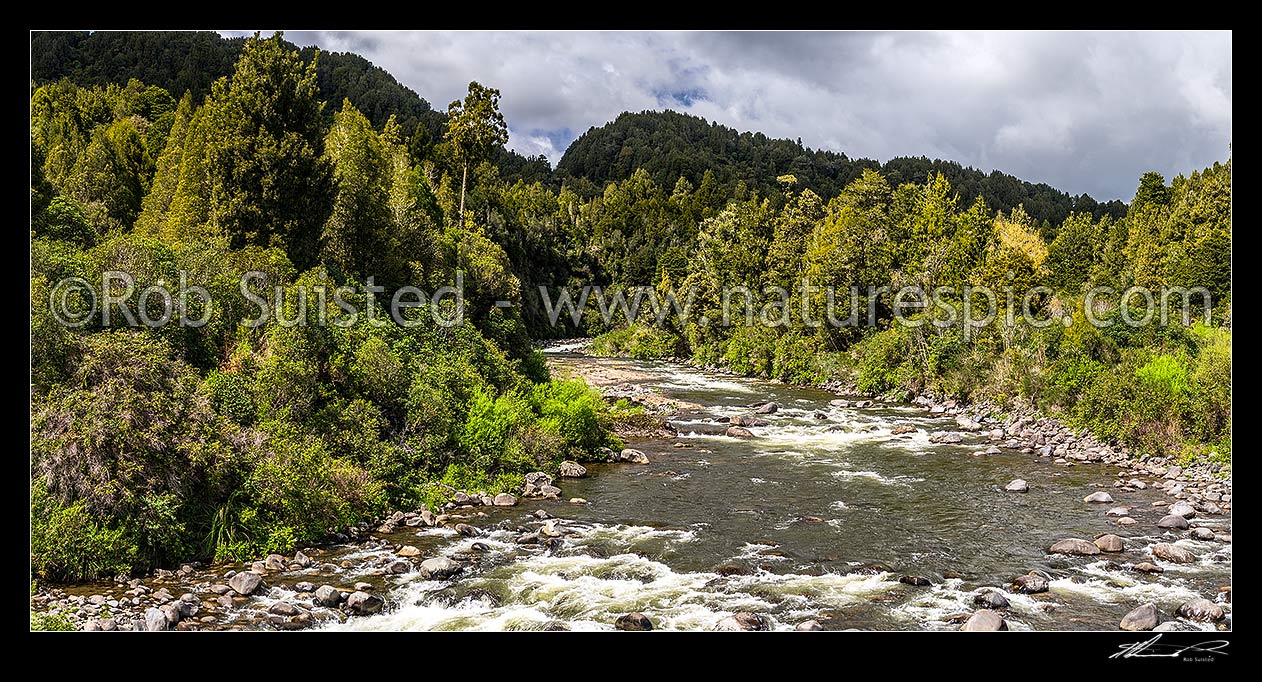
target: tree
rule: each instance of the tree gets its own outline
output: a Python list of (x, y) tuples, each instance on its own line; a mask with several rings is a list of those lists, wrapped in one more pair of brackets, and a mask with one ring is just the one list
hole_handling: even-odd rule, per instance
[(315, 60), (304, 66), (297, 52), (286, 51), (279, 32), (270, 39), (248, 39), (231, 80), (216, 81), (206, 108), (206, 175), (208, 180), (210, 223), (229, 237), (232, 247), (282, 245), (300, 271), (312, 266), (318, 256), (319, 238), (332, 201), (330, 163), (323, 156), (323, 104), (318, 97)]
[(459, 215), (463, 222), (467, 181), (470, 162), (486, 158), (495, 147), (505, 144), (508, 139), (507, 127), (498, 105), (500, 94), (499, 89), (487, 88), (473, 80), (468, 87), (468, 93), (463, 101), (453, 101), (448, 108), (448, 127), (445, 138), (452, 144), (455, 156), (462, 168), (461, 193)]

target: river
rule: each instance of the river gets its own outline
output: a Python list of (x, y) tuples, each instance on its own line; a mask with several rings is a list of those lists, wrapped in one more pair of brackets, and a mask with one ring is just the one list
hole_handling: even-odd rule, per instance
[[(378, 615), (327, 624), (327, 630), (458, 630), (611, 629), (617, 616), (635, 611), (647, 615), (656, 629), (707, 629), (732, 612), (745, 611), (766, 615), (773, 629), (790, 629), (811, 618), (829, 629), (927, 630), (959, 628), (947, 616), (975, 611), (973, 592), (986, 586), (1002, 590), (1010, 603), (1003, 616), (1012, 630), (1116, 630), (1123, 614), (1151, 600), (1168, 617), (1181, 603), (1200, 597), (1212, 599), (1231, 582), (1231, 542), (1190, 540), (1183, 532), (1157, 529), (1162, 491), (1114, 489), (1118, 469), (1106, 464), (1055, 465), (1047, 458), (1012, 452), (984, 455), (984, 438), (969, 434), (960, 445), (931, 445), (928, 432), (955, 429), (954, 421), (911, 407), (838, 408), (824, 391), (715, 374), (668, 363), (594, 358), (560, 352), (552, 360), (581, 372), (595, 367), (629, 371), (664, 397), (697, 404), (671, 420), (680, 437), (627, 443), (648, 453), (651, 464), (589, 464), (587, 479), (560, 479), (562, 501), (528, 501), (512, 508), (482, 508), (473, 523), (491, 531), (484, 537), (464, 537), (447, 528), (404, 529), (391, 542), (414, 544), (425, 552), (478, 560), (455, 581), (427, 581), (408, 573), (383, 586), (396, 606)], [(774, 400), (782, 406), (751, 439), (728, 438), (715, 418), (743, 414), (758, 400)], [(1125, 552), (1092, 556), (1047, 555), (1046, 547), (1065, 537), (1093, 538), (1107, 532), (1124, 537)], [(528, 515), (539, 508), (551, 513), (567, 537), (554, 549), (517, 545), (519, 531), (495, 525), (538, 527), (542, 522)], [(1049, 592), (1027, 596), (1006, 591), (1013, 578), (1036, 569), (1051, 576)], [(1191, 565), (1156, 561), (1147, 550), (1155, 542), (1175, 542), (1198, 557)], [(1118, 505), (1132, 506), (1137, 525), (1121, 528), (1104, 511)], [(1100, 489), (1114, 495), (1115, 504), (1086, 504), (1081, 498)], [(1230, 514), (1196, 521), (1230, 535)], [(1015, 477), (1029, 481), (1028, 494), (1005, 492), (1002, 487)], [(1150, 560), (1166, 570), (1156, 575), (1134, 572), (1130, 566)], [(892, 437), (894, 422), (911, 422), (917, 432)], [(928, 587), (900, 583), (903, 575), (927, 577)], [(355, 559), (371, 559), (374, 551), (358, 550)], [(1214, 627), (1180, 620), (1185, 629)], [(585, 506), (564, 501), (575, 496), (590, 501)]]

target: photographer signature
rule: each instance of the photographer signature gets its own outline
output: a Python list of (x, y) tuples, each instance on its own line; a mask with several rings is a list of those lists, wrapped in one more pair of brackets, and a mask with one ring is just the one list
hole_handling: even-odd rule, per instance
[(1109, 659), (1124, 658), (1143, 658), (1162, 657), (1175, 658), (1180, 657), (1186, 653), (1217, 654), (1229, 655), (1224, 650), (1229, 644), (1229, 640), (1210, 640), (1191, 645), (1182, 645), (1162, 644), (1158, 643), (1163, 635), (1159, 634), (1146, 641), (1121, 645), (1119, 651), (1111, 655)]

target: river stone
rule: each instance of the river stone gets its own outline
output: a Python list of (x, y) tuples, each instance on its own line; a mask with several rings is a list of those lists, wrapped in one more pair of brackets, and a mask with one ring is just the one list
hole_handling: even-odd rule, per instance
[(147, 631), (164, 631), (168, 629), (169, 623), (164, 613), (157, 608), (151, 607), (145, 611), (144, 618), (144, 626)]
[(357, 582), (354, 586), (354, 591), (372, 592), (375, 588), (371, 583), (365, 582)]
[(159, 609), (163, 614), (169, 625), (177, 625), (183, 617), (177, 605), (172, 604), (166, 604), (159, 607)]
[(891, 430), (891, 435), (899, 435), (909, 433), (913, 433), (917, 431), (916, 427), (909, 423), (903, 422), (894, 424)]
[(418, 556), (422, 553), (420, 549), (414, 546), (407, 545), (400, 548), (396, 553), (399, 557), (409, 557)]
[(81, 630), (84, 631), (100, 631), (101, 629), (99, 623), (95, 620), (89, 620), (82, 625)]
[(931, 434), (929, 439), (931, 443), (946, 444), (956, 444), (961, 443), (963, 439), (961, 434), (954, 432), (936, 432)]
[(1197, 621), (1208, 622), (1212, 622), (1222, 620), (1225, 615), (1224, 610), (1216, 604), (1206, 599), (1196, 599), (1185, 603), (1177, 609), (1176, 614), (1182, 617)]
[(302, 567), (305, 568), (309, 567), (315, 563), (311, 558), (301, 551), (297, 551), (294, 556), (293, 561)]
[(713, 628), (714, 631), (766, 631), (770, 629), (768, 620), (761, 615), (747, 612), (738, 612), (717, 622)]
[(453, 528), (459, 535), (470, 537), (480, 537), (483, 533), (477, 528), (468, 524), (458, 523)]
[(1068, 538), (1057, 541), (1047, 551), (1053, 554), (1078, 555), (1095, 555), (1100, 553), (1100, 548), (1093, 543), (1088, 541), (1076, 538)]
[(1029, 574), (1016, 577), (1013, 582), (1013, 590), (1022, 594), (1031, 594), (1047, 592), (1049, 588), (1049, 583), (1047, 579), (1039, 575)]
[(1120, 629), (1130, 631), (1148, 631), (1154, 629), (1161, 621), (1160, 613), (1155, 605), (1151, 603), (1147, 603), (1132, 610), (1123, 617), (1120, 623)]
[(346, 603), (347, 607), (357, 614), (362, 615), (368, 615), (380, 612), (384, 606), (384, 600), (379, 596), (365, 592), (358, 591), (351, 594), (347, 599)]
[(922, 576), (904, 575), (899, 578), (899, 582), (904, 584), (916, 586), (928, 586), (932, 584), (929, 579)]
[(1185, 502), (1177, 502), (1169, 507), (1167, 510), (1167, 514), (1180, 516), (1186, 519), (1194, 518), (1197, 515), (1195, 509), (1189, 504)]
[(581, 478), (586, 476), (587, 472), (586, 468), (576, 462), (570, 461), (563, 461), (560, 465), (559, 476), (569, 478)]
[(287, 567), (285, 557), (278, 554), (269, 554), (264, 560), (264, 567), (269, 570), (280, 571), (286, 570)]
[(1198, 527), (1193, 529), (1189, 533), (1189, 537), (1199, 540), (1209, 541), (1215, 539), (1215, 534), (1212, 529), (1204, 527)]
[(517, 503), (517, 499), (514, 495), (507, 493), (499, 493), (493, 497), (493, 505), (502, 507), (511, 506), (515, 506)]
[(1176, 545), (1167, 543), (1157, 543), (1151, 547), (1152, 554), (1158, 558), (1175, 563), (1191, 563), (1195, 561), (1195, 557), (1192, 553), (1185, 549)]
[(1105, 534), (1095, 539), (1094, 543), (1100, 551), (1114, 553), (1124, 551), (1124, 544), (1122, 538), (1114, 534)]
[(1005, 486), (1005, 491), (1023, 493), (1028, 492), (1029, 488), (1028, 483), (1022, 479), (1014, 479)]
[(539, 497), (546, 499), (554, 499), (559, 497), (562, 491), (557, 487), (553, 485), (546, 485), (539, 488)]
[(295, 584), (294, 588), (296, 592), (301, 593), (310, 593), (315, 591), (315, 587), (313, 583), (304, 581)]
[(1111, 503), (1114, 501), (1109, 493), (1102, 491), (1097, 491), (1083, 498), (1083, 501), (1087, 503)]
[(980, 631), (984, 632), (1005, 631), (1008, 629), (1005, 621), (996, 611), (988, 609), (979, 609), (961, 626), (960, 631)]
[(268, 613), (281, 616), (293, 616), (298, 614), (300, 610), (295, 606), (287, 602), (279, 601), (271, 605), (268, 609)]
[(1164, 568), (1149, 562), (1143, 562), (1133, 565), (1132, 569), (1138, 572), (1151, 573), (1160, 573), (1164, 572)]
[(990, 610), (1004, 608), (1009, 607), (1009, 602), (1003, 594), (996, 590), (990, 589), (986, 589), (978, 592), (973, 596), (973, 602), (978, 605)]
[(386, 571), (387, 574), (396, 575), (406, 573), (411, 570), (412, 566), (408, 561), (404, 560), (393, 561), (387, 568)]
[(234, 591), (243, 596), (247, 596), (253, 594), (262, 584), (262, 577), (258, 574), (251, 571), (243, 571), (236, 574), (229, 579), (228, 584)]
[(766, 421), (757, 418), (751, 415), (738, 415), (730, 418), (729, 425), (739, 427), (760, 427), (769, 425)]
[(1124, 517), (1128, 515), (1130, 508), (1125, 506), (1121, 506), (1112, 508), (1105, 512), (1105, 516), (1109, 516)]
[(420, 518), (423, 524), (428, 527), (433, 527), (436, 523), (436, 518), (432, 511), (425, 509), (420, 514)]
[(850, 407), (850, 401), (843, 399), (833, 399), (829, 401), (830, 406), (841, 408), (846, 408)]
[(445, 557), (435, 557), (426, 560), (421, 563), (419, 570), (422, 578), (426, 580), (444, 580), (449, 578), (460, 572), (463, 568), (460, 564)]
[(755, 436), (752, 432), (745, 428), (737, 426), (730, 426), (725, 433), (728, 437), (741, 438), (752, 438)]
[(762, 415), (772, 414), (778, 411), (779, 405), (774, 402), (768, 402), (759, 406), (754, 410), (756, 414), (764, 414)]
[(653, 628), (652, 621), (642, 613), (636, 612), (623, 615), (617, 618), (614, 625), (616, 629), (624, 631), (651, 631)]
[(1190, 525), (1185, 517), (1179, 515), (1171, 514), (1160, 519), (1157, 524), (1158, 528), (1184, 530), (1188, 529)]
[(452, 500), (456, 505), (470, 504), (474, 502), (473, 498), (463, 491), (458, 491), (453, 496)]
[(330, 607), (334, 607), (341, 603), (344, 594), (332, 586), (326, 584), (315, 590), (314, 597), (314, 602), (321, 606)]
[(649, 460), (646, 454), (639, 450), (631, 448), (624, 448), (617, 455), (614, 461), (639, 464), (649, 464)]
[(820, 631), (825, 630), (817, 620), (813, 620), (808, 620), (798, 624), (795, 628), (796, 631)]
[(1128, 516), (1123, 517), (1118, 519), (1115, 523), (1120, 526), (1131, 526), (1135, 525), (1139, 522), (1133, 518)]

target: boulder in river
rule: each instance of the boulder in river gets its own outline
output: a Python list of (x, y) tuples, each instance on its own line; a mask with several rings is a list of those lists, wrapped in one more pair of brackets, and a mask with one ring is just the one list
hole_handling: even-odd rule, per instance
[(1178, 616), (1201, 622), (1213, 622), (1221, 620), (1225, 617), (1225, 612), (1220, 606), (1211, 601), (1202, 598), (1189, 601), (1179, 606), (1176, 612)]
[(1150, 573), (1160, 573), (1164, 572), (1164, 568), (1149, 562), (1142, 562), (1132, 566), (1132, 570), (1139, 572)]
[(1192, 528), (1188, 535), (1191, 538), (1204, 541), (1215, 540), (1215, 534), (1212, 529), (1205, 527)]
[(1124, 516), (1116, 520), (1116, 525), (1123, 526), (1132, 526), (1138, 523), (1134, 518), (1128, 516)]
[(1013, 591), (1023, 594), (1033, 594), (1047, 592), (1049, 588), (1049, 581), (1041, 575), (1033, 574), (1029, 574), (1016, 577), (1013, 582)]
[(961, 631), (979, 631), (983, 632), (1004, 631), (1008, 629), (1005, 621), (996, 611), (988, 609), (980, 609), (975, 612), (969, 618), (960, 628)]
[(1180, 516), (1186, 519), (1194, 518), (1196, 515), (1196, 511), (1190, 504), (1181, 501), (1173, 504), (1167, 509), (1167, 514)]
[(817, 620), (811, 619), (798, 624), (795, 628), (796, 631), (822, 631), (824, 628)]
[(993, 609), (1007, 608), (1009, 605), (1007, 598), (999, 591), (992, 589), (983, 589), (974, 594), (973, 599), (974, 603), (987, 609)]
[(717, 622), (713, 628), (714, 631), (766, 631), (770, 629), (770, 624), (764, 616), (747, 612), (738, 612)]
[(252, 571), (243, 571), (233, 575), (228, 582), (229, 585), (234, 591), (243, 596), (247, 596), (253, 594), (263, 583), (262, 578), (259, 574)]
[(313, 583), (304, 581), (294, 584), (294, 590), (299, 593), (310, 593), (315, 591), (315, 587)]
[(930, 443), (945, 444), (957, 444), (962, 442), (963, 438), (961, 434), (954, 432), (935, 432), (929, 436)]
[(629, 448), (625, 448), (615, 455), (614, 461), (619, 462), (639, 464), (649, 464), (649, 459), (645, 453), (637, 449)]
[(414, 546), (406, 545), (397, 550), (396, 554), (401, 557), (412, 557), (421, 555), (421, 550)]
[(157, 608), (151, 607), (145, 611), (144, 618), (144, 623), (146, 631), (164, 631), (168, 629), (169, 625), (168, 621), (164, 613)]
[(361, 591), (357, 591), (348, 596), (346, 602), (346, 606), (353, 612), (359, 615), (367, 615), (379, 613), (384, 606), (384, 600), (379, 596)]
[(587, 472), (586, 468), (576, 462), (570, 461), (563, 461), (560, 465), (559, 476), (569, 478), (581, 478), (586, 476)]
[(326, 584), (315, 590), (314, 597), (314, 602), (320, 606), (331, 607), (335, 607), (340, 604), (344, 596), (343, 593), (332, 586)]
[(1068, 538), (1057, 541), (1049, 548), (1048, 552), (1053, 554), (1076, 555), (1082, 555), (1086, 556), (1099, 554), (1101, 549), (1093, 543), (1077, 538)]
[(475, 527), (467, 524), (459, 523), (452, 528), (460, 535), (470, 537), (479, 537), (483, 535), (482, 531)]
[(1124, 517), (1129, 514), (1130, 508), (1125, 506), (1113, 507), (1104, 513), (1107, 516)]
[(1130, 631), (1148, 631), (1153, 629), (1161, 623), (1161, 614), (1155, 605), (1151, 603), (1146, 603), (1132, 610), (1123, 617), (1120, 623), (1120, 629)]
[(284, 556), (277, 554), (269, 554), (264, 560), (264, 565), (267, 570), (280, 571), (286, 570), (286, 562)]
[(1011, 492), (1026, 493), (1029, 489), (1028, 483), (1022, 479), (1014, 479), (1005, 486), (1004, 490)]
[(1170, 514), (1163, 517), (1157, 523), (1158, 528), (1168, 529), (1183, 530), (1189, 529), (1190, 525), (1186, 518), (1179, 515)]
[(517, 498), (513, 495), (509, 493), (500, 493), (494, 496), (493, 501), (493, 506), (515, 506), (517, 503)]
[(931, 581), (927, 577), (912, 575), (904, 575), (899, 578), (899, 582), (904, 584), (916, 586), (927, 586), (931, 585)]
[(778, 411), (779, 405), (774, 402), (767, 402), (755, 408), (755, 413), (765, 415), (772, 414)]
[(1195, 561), (1195, 557), (1192, 553), (1185, 549), (1176, 545), (1168, 543), (1157, 543), (1152, 546), (1151, 550), (1153, 555), (1158, 558), (1174, 563), (1191, 563)]
[(901, 422), (893, 425), (891, 429), (891, 435), (899, 435), (909, 433), (913, 433), (917, 431), (917, 428), (912, 424), (905, 422)]
[(728, 437), (741, 438), (753, 438), (754, 434), (747, 429), (739, 426), (731, 426), (726, 430), (726, 434)]
[(1111, 503), (1114, 501), (1109, 493), (1102, 491), (1097, 491), (1083, 498), (1083, 501), (1087, 503)]
[(419, 571), (423, 579), (430, 580), (442, 580), (450, 578), (462, 570), (462, 566), (458, 563), (446, 557), (435, 557), (422, 562), (420, 566)]
[(653, 630), (653, 625), (649, 618), (640, 612), (635, 612), (619, 616), (614, 623), (616, 629), (624, 631), (649, 631)]
[(766, 421), (750, 415), (738, 415), (730, 418), (729, 423), (731, 426), (744, 427), (760, 427), (769, 425)]
[(1100, 551), (1114, 553), (1124, 551), (1124, 544), (1122, 538), (1114, 534), (1105, 534), (1095, 539), (1094, 543)]

